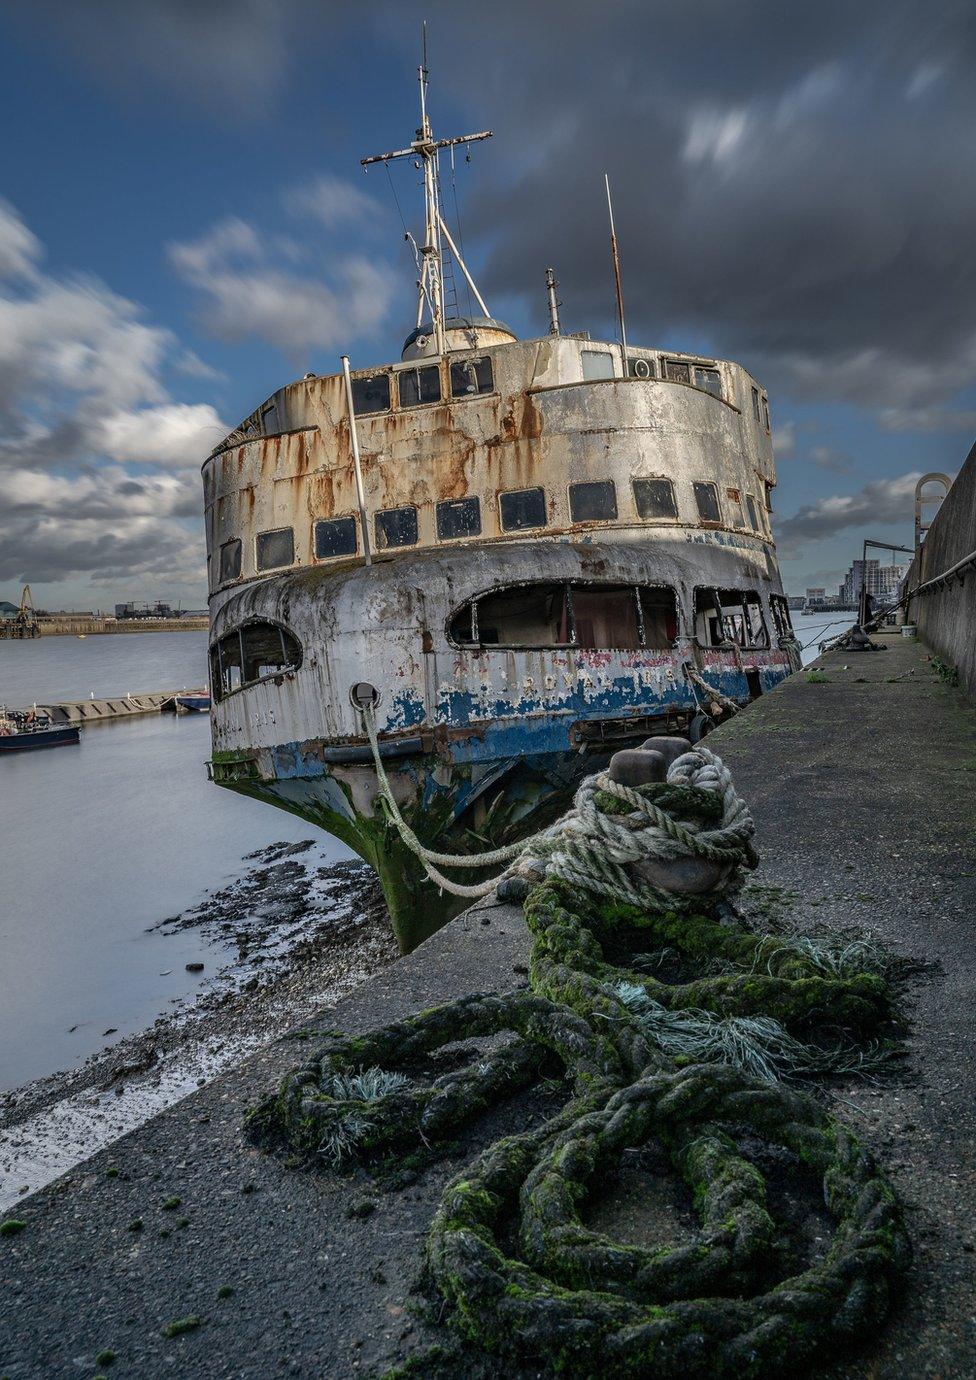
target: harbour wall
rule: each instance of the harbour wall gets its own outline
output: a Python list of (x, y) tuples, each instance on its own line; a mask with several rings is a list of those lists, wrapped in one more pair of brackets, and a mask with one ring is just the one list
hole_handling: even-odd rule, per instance
[(38, 628), (41, 636), (67, 635), (84, 636), (99, 634), (153, 632), (195, 631), (206, 630), (208, 626), (208, 617), (189, 617), (169, 619), (117, 619), (109, 617), (54, 617), (38, 617)]
[(960, 682), (971, 695), (976, 695), (976, 510), (976, 449), (974, 445), (926, 535), (923, 546), (911, 565), (904, 587), (907, 594), (906, 622), (917, 624), (919, 636), (944, 663), (957, 671)]

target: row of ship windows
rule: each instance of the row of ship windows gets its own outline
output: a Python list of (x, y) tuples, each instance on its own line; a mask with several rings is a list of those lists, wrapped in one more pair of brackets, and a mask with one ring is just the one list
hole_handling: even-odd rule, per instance
[[(448, 620), (447, 637), (453, 645), (470, 650), (640, 650), (669, 650), (679, 638), (679, 602), (673, 586), (609, 585), (567, 581), (525, 583), (487, 592), (468, 601)], [(270, 621), (251, 621), (228, 633), (211, 646), (211, 681), (216, 699), (253, 683), (293, 673), (301, 666), (304, 651), (292, 631)], [(755, 589), (720, 589), (702, 586), (693, 592), (694, 638), (700, 646), (713, 649), (767, 649), (771, 641), (759, 594)], [(781, 637), (791, 633), (788, 603), (782, 595), (771, 594), (770, 605), (775, 631)]]
[[(502, 531), (513, 532), (542, 528), (547, 525), (546, 497), (543, 487), (499, 493), (499, 517)], [(618, 516), (616, 488), (613, 480), (575, 483), (568, 486), (571, 522), (616, 521)], [(437, 538), (442, 541), (457, 540), (482, 534), (480, 498), (474, 496), (436, 503), (435, 513)], [(358, 554), (359, 520), (350, 515), (314, 522), (314, 554), (318, 561)], [(419, 539), (417, 507), (407, 506), (378, 512), (374, 516), (375, 541), (377, 550), (415, 546)], [(673, 484), (666, 478), (633, 479), (635, 505), (641, 520), (677, 520), (678, 513)], [(294, 564), (294, 533), (290, 526), (256, 534), (256, 568), (260, 573)], [(726, 489), (726, 500), (731, 526), (743, 528), (747, 521), (753, 532), (761, 532), (759, 512), (753, 495), (745, 494), (745, 516), (740, 490)], [(710, 482), (694, 482), (693, 488), (699, 519), (706, 524), (721, 524), (723, 519), (717, 486)], [(242, 541), (236, 537), (220, 547), (219, 578), (221, 584), (240, 578), (242, 570)]]
[[(352, 377), (353, 412), (359, 417), (388, 411), (395, 407), (406, 408), (437, 404), (442, 401), (442, 380), (439, 364), (432, 364)], [(691, 385), (722, 400), (723, 396), (720, 371), (715, 367), (682, 360), (644, 356), (627, 356), (628, 372), (632, 378), (657, 379)], [(450, 397), (456, 400), (494, 392), (492, 359), (486, 356), (452, 362), (449, 366)], [(615, 378), (615, 356), (608, 350), (583, 349), (580, 354), (584, 382)], [(752, 395), (755, 420), (769, 432), (769, 411), (766, 396), (753, 386)], [(263, 415), (265, 430), (273, 428), (274, 408), (272, 404)]]

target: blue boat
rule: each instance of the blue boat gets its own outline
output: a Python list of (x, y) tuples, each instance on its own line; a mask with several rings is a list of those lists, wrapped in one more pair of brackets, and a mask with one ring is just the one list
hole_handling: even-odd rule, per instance
[(0, 753), (24, 751), (78, 744), (80, 740), (79, 726), (75, 724), (55, 724), (46, 712), (35, 710), (19, 711), (0, 708)]
[(209, 713), (211, 708), (211, 695), (203, 693), (178, 695), (175, 697), (177, 712), (192, 712)]

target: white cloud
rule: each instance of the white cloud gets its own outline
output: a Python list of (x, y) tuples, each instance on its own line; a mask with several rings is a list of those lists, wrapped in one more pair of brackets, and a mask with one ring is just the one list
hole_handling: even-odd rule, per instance
[(0, 198), (0, 279), (9, 279), (32, 276), (42, 253), (42, 246), (12, 206)]
[(916, 100), (925, 94), (932, 86), (940, 81), (944, 74), (944, 69), (941, 64), (923, 63), (916, 68), (909, 81), (905, 93), (908, 100)]
[(782, 423), (777, 423), (773, 429), (773, 443), (776, 459), (780, 460), (794, 456), (796, 452), (796, 425), (792, 420)]
[(915, 470), (899, 476), (872, 481), (854, 494), (827, 496), (812, 504), (804, 505), (793, 515), (779, 521), (777, 531), (784, 555), (796, 558), (803, 543), (823, 540), (852, 527), (880, 527), (892, 524), (902, 524), (908, 531), (913, 523), (915, 486), (922, 472)]
[(893, 407), (882, 409), (877, 416), (883, 429), (892, 432), (948, 433), (961, 432), (976, 435), (976, 411), (923, 405), (912, 407)]
[(284, 204), (291, 213), (316, 218), (329, 230), (352, 224), (367, 225), (372, 221), (386, 218), (386, 211), (382, 204), (369, 194), (345, 179), (321, 174), (306, 185), (293, 188), (285, 195)]
[(298, 274), (281, 265), (282, 247), (236, 217), (218, 223), (196, 241), (172, 244), (168, 250), (170, 261), (180, 276), (202, 293), (201, 322), (214, 337), (236, 344), (252, 338), (264, 339), (290, 357), (301, 356), (313, 348), (334, 349), (376, 329), (389, 308), (394, 292), (394, 279), (389, 267), (357, 255), (332, 259), (330, 281)]
[[(0, 579), (27, 579), (39, 584), (84, 578), (93, 583), (141, 575), (158, 580), (166, 589), (203, 588), (201, 462), (227, 429), (211, 404), (173, 401), (166, 385), (167, 370), (187, 367), (188, 357), (170, 331), (145, 321), (142, 309), (95, 278), (60, 279), (39, 270), (43, 247), (13, 209), (0, 203), (0, 465)], [(190, 368), (198, 377), (209, 372), (206, 363), (190, 355)]]
[(207, 455), (229, 430), (210, 404), (171, 404), (131, 411), (119, 411), (102, 419), (98, 426), (100, 448), (112, 459), (136, 464), (187, 465), (201, 465)]
[(749, 127), (749, 116), (744, 108), (733, 108), (723, 111), (707, 108), (692, 112), (687, 131), (683, 152), (684, 161), (692, 164), (710, 162), (720, 165), (729, 163), (742, 144)]

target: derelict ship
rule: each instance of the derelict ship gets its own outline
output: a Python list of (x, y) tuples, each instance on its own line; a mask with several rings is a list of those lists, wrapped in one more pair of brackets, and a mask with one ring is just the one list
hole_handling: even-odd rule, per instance
[[(398, 362), (324, 377), (311, 374), (278, 390), (217, 446), (203, 466), (210, 595), (214, 781), (296, 813), (344, 840), (379, 873), (401, 948), (410, 949), (463, 906), (457, 897), (439, 892), (384, 816), (360, 706), (373, 703), (380, 755), (402, 813), (425, 845), (443, 852), (477, 853), (529, 834), (563, 812), (582, 776), (598, 769), (617, 748), (665, 731), (699, 734), (709, 726), (709, 686), (740, 705), (769, 690), (798, 665), (770, 527), (770, 494), (775, 482), (768, 401), (762, 386), (736, 363), (561, 333), (551, 271), (549, 334), (522, 341), (489, 313), (440, 212), (440, 151), (489, 136), (434, 140), (427, 112), (427, 72), (420, 68), (422, 126), (408, 148), (363, 163), (409, 157), (423, 170), (426, 207), (424, 243), (417, 247), (419, 313)], [(459, 317), (444, 311), (445, 256), (463, 273), (481, 314)]]

